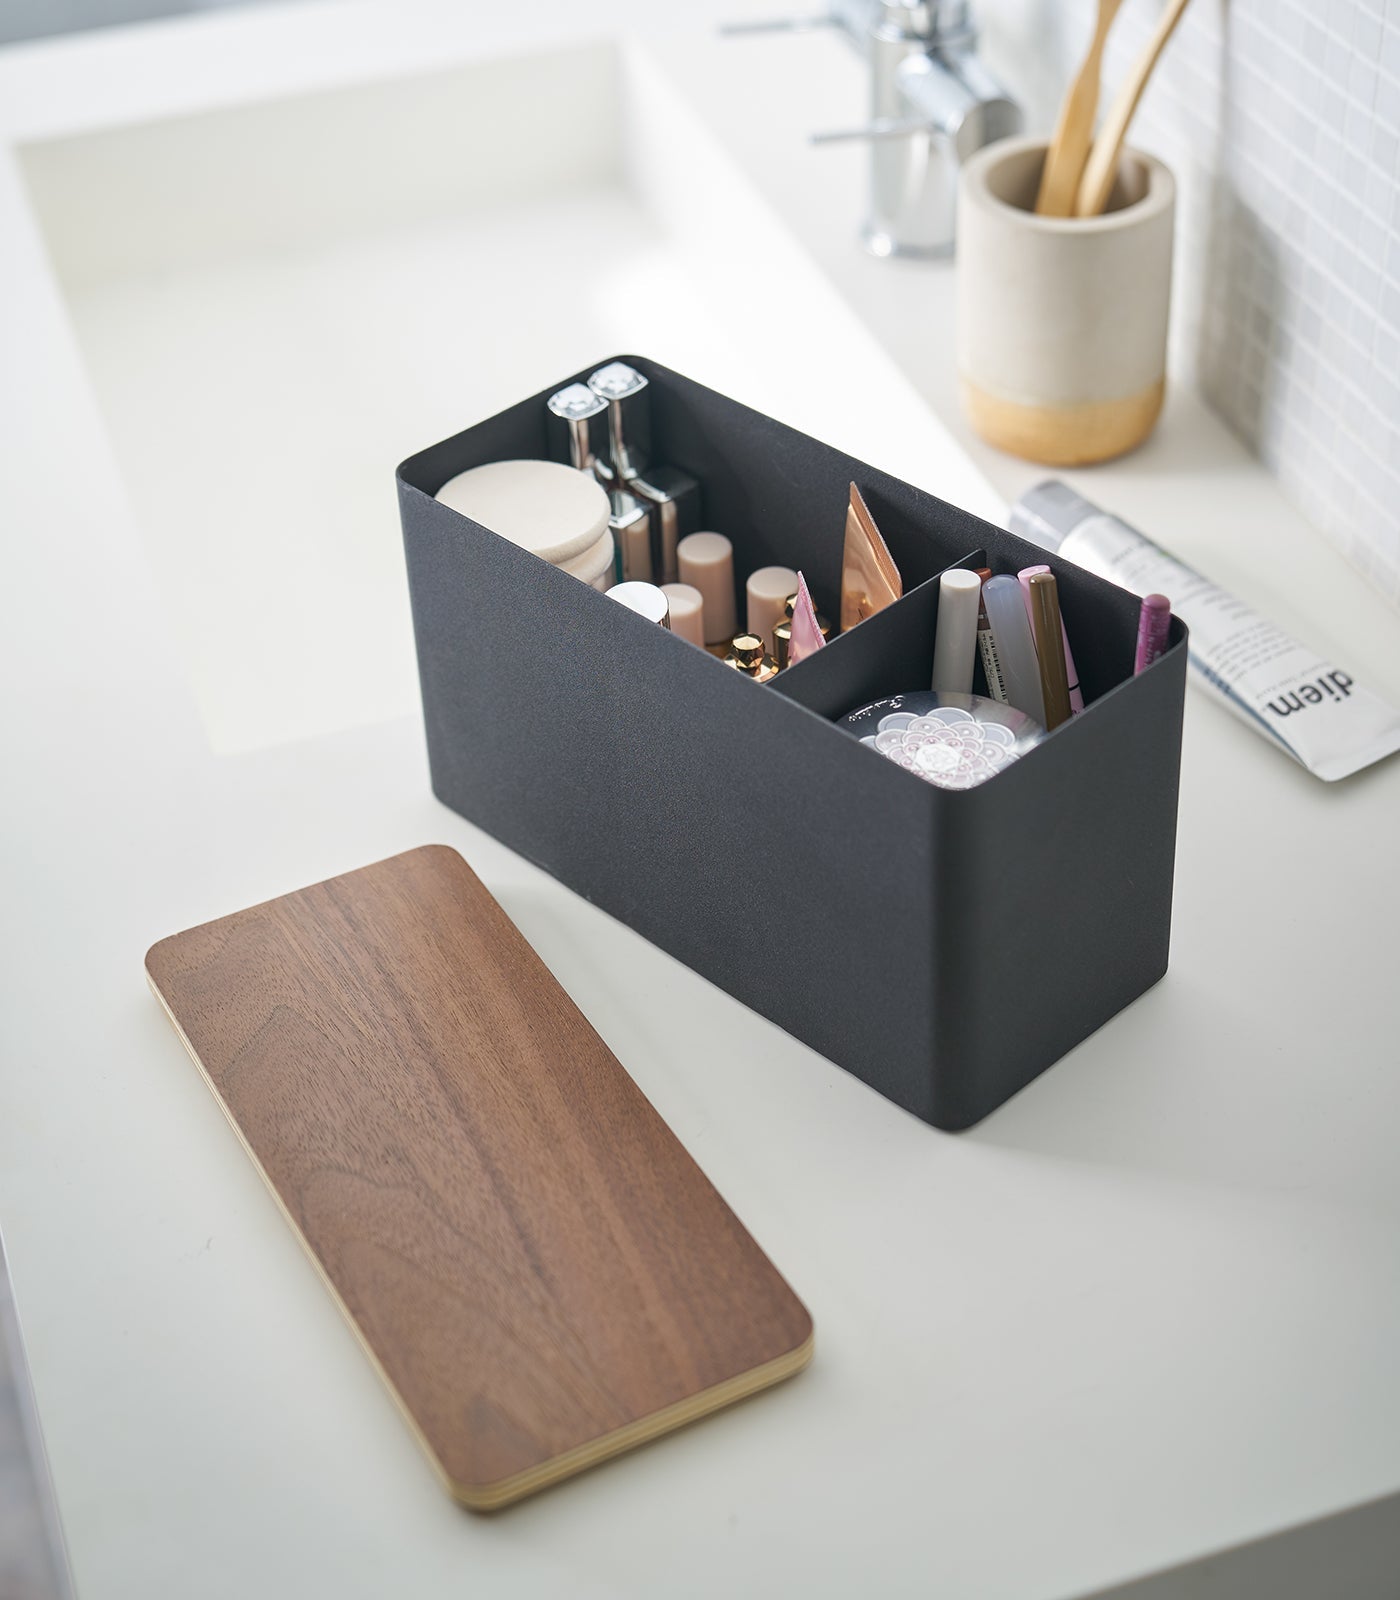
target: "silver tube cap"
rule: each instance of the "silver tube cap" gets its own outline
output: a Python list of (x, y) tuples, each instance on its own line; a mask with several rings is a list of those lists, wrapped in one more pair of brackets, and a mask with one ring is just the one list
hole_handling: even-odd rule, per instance
[(546, 402), (549, 452), (552, 459), (592, 473), (605, 482), (611, 479), (608, 433), (607, 400), (581, 383), (573, 383), (554, 393)]
[(624, 362), (613, 362), (593, 373), (588, 380), (588, 387), (594, 395), (606, 402), (608, 409), (608, 460), (619, 478), (625, 480), (643, 473), (648, 463), (651, 444), (650, 409), (647, 379)]
[(1031, 488), (1011, 508), (1008, 525), (1012, 533), (1052, 553), (1057, 552), (1066, 537), (1088, 518), (1103, 514), (1100, 508), (1061, 481), (1051, 478)]

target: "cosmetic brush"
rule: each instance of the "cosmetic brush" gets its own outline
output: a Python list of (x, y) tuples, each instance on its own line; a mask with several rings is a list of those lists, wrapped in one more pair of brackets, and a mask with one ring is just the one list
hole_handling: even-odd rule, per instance
[(1154, 32), (1130, 71), (1113, 102), (1087, 160), (1075, 200), (1074, 215), (1081, 217), (1095, 216), (1102, 213), (1109, 199), (1117, 173), (1119, 153), (1147, 82), (1164, 48), (1185, 10), (1188, 0), (1169, 0)]
[(1048, 148), (1035, 207), (1037, 214), (1066, 218), (1074, 212), (1075, 199), (1090, 148), (1099, 99), (1102, 59), (1108, 32), (1123, 0), (1099, 0), (1094, 34), (1079, 71), (1066, 94), (1052, 139)]

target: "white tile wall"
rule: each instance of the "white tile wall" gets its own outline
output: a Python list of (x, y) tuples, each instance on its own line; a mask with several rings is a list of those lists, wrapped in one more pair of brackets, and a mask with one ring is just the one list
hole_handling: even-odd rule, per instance
[[(1195, 382), (1218, 411), (1264, 460), (1305, 515), (1390, 600), (1400, 607), (1400, 0), (1193, 0), (1140, 105), (1131, 139), (1171, 164), (1179, 183), (1173, 357), (1175, 375)], [(1013, 75), (1027, 102), (1028, 128), (1046, 130), (1089, 37), (1096, 0), (981, 0), (990, 46), (999, 61), (1026, 65), (1026, 39), (1034, 40), (1035, 64)], [(1163, 0), (1123, 0), (1105, 58), (1105, 100), (1156, 24)]]

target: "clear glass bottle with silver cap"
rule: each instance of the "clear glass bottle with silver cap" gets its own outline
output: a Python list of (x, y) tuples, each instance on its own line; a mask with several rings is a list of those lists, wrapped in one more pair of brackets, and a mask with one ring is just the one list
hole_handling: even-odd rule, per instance
[(607, 445), (609, 466), (617, 481), (651, 509), (652, 557), (653, 582), (670, 583), (680, 580), (677, 549), (680, 540), (699, 528), (700, 493), (698, 483), (690, 474), (651, 460), (651, 420), (647, 378), (624, 362), (613, 362), (593, 373), (588, 380), (589, 390), (608, 407)]
[(649, 508), (627, 489), (620, 487), (609, 461), (607, 401), (582, 383), (573, 383), (551, 395), (546, 403), (549, 421), (547, 430), (551, 457), (593, 475), (610, 494), (611, 508), (609, 523), (615, 543), (614, 581), (652, 581), (652, 514)]

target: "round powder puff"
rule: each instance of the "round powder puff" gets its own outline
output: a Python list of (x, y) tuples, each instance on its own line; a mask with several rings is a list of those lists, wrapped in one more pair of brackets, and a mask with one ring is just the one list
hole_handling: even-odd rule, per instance
[(563, 570), (604, 591), (612, 585), (615, 562), (615, 541), (611, 529), (605, 529), (601, 538), (581, 555), (560, 564)]
[(601, 541), (608, 528), (610, 504), (607, 492), (590, 475), (559, 463), (535, 460), (510, 460), (482, 465), (451, 478), (435, 495), (439, 501), (512, 542), (557, 565), (573, 560)]

